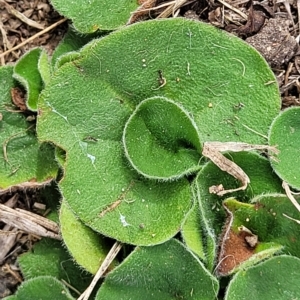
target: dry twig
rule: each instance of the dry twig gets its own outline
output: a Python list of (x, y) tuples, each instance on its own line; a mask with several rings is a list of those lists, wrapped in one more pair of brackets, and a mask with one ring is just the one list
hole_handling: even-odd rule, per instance
[(236, 152), (254, 150), (268, 150), (277, 154), (280, 152), (274, 147), (265, 145), (253, 145), (245, 143), (227, 142), (228, 143), (214, 142), (205, 142), (203, 148), (202, 155), (208, 158), (216, 165), (222, 170), (226, 172), (231, 175), (242, 183), (241, 187), (234, 189), (225, 190), (222, 184), (215, 186), (210, 186), (209, 192), (222, 196), (228, 193), (235, 192), (241, 190), (245, 190), (250, 182), (250, 180), (246, 173), (237, 165), (232, 161), (226, 158), (220, 151), (231, 151)]
[(1, 54), (0, 55), (0, 59), (6, 55), (22, 47), (28, 43), (32, 41), (36, 38), (51, 30), (61, 24), (67, 20), (66, 18), (63, 18), (50, 26), (39, 32), (31, 37), (27, 39), (21, 43), (10, 49)]
[[(295, 196), (293, 196), (288, 184), (284, 181), (283, 180), (282, 186), (285, 190), (287, 196), (292, 203), (299, 212), (300, 212), (300, 205), (294, 197)], [(282, 214), (286, 217), (294, 221), (299, 224), (300, 224), (300, 221), (293, 218), (285, 214)]]
[(13, 209), (6, 206), (0, 203), (0, 221), (24, 231), (30, 233), (40, 236), (52, 238), (56, 239), (61, 240), (59, 233), (59, 229), (58, 225), (54, 222), (48, 219), (33, 213), (20, 209)]
[(98, 281), (105, 272), (116, 256), (121, 249), (122, 248), (122, 244), (119, 242), (115, 242), (113, 246), (107, 255), (105, 259), (98, 270), (92, 281), (90, 285), (78, 299), (79, 300), (88, 300), (89, 297)]

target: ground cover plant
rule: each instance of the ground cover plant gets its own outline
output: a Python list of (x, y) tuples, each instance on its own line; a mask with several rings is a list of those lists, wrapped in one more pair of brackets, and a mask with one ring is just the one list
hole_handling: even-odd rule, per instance
[[(45, 237), (33, 246), (33, 251), (20, 256), (19, 263), (25, 280), (15, 294), (5, 299), (72, 299), (81, 294), (80, 299), (223, 299), (246, 299), (250, 293), (261, 300), (280, 296), (280, 299), (299, 299), (299, 215), (297, 197), (293, 192), (300, 189), (297, 152), (299, 147), (298, 108), (294, 107), (280, 113), (281, 101), (276, 77), (262, 56), (242, 40), (202, 22), (178, 18), (145, 21), (124, 26), (132, 10), (137, 9), (136, 16), (144, 11), (133, 1), (125, 1), (102, 8), (110, 11), (111, 18), (80, 18), (83, 9), (94, 13), (95, 7), (81, 4), (65, 7), (64, 1), (52, 1), (60, 13), (73, 20), (74, 25), (51, 57), (41, 48), (32, 49), (13, 65), (0, 68), (0, 80), (2, 164), (0, 175), (1, 194), (20, 189), (44, 188), (44, 202), (53, 209), (46, 232), (39, 230)], [(26, 103), (18, 103), (18, 92), (26, 90)]]

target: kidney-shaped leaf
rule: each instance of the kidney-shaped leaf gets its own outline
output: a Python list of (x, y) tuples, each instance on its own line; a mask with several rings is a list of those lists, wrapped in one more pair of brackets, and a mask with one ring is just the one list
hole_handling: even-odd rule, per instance
[(179, 242), (172, 238), (171, 240), (159, 246), (137, 248), (127, 257), (125, 261), (107, 276), (96, 297), (97, 300), (104, 299), (112, 300), (117, 299), (153, 299), (157, 300), (186, 299), (213, 300), (217, 296), (218, 290), (218, 282), (204, 267), (200, 261)]
[(274, 299), (287, 300), (300, 298), (299, 282), (300, 280), (299, 270), (300, 266), (300, 261), (298, 258), (285, 255), (280, 256), (269, 259), (268, 260), (248, 269), (239, 271), (230, 282), (225, 296), (225, 300), (248, 299), (251, 294), (251, 299), (258, 299), (265, 300)]

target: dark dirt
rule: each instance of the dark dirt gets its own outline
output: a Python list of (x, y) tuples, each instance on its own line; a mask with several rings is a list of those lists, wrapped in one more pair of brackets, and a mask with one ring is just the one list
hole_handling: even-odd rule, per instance
[[(219, 28), (230, 32), (238, 36), (256, 48), (265, 58), (277, 77), (282, 97), (282, 108), (294, 105), (300, 106), (299, 96), (300, 86), (300, 54), (299, 47), (300, 27), (297, 4), (296, 0), (289, 1), (283, 0), (278, 1), (272, 0), (255, 1), (243, 0), (186, 0), (175, 13), (180, 16), (209, 23)], [(0, 0), (0, 54), (19, 44), (62, 18), (58, 13), (54, 11), (47, 0)], [(16, 259), (20, 254), (31, 249), (31, 244), (39, 238), (18, 231), (0, 222), (0, 243), (1, 247), (5, 246), (1, 236), (8, 233), (14, 236), (13, 242), (6, 256), (0, 263), (0, 298), (11, 295), (22, 280)], [(50, 31), (33, 40), (17, 50), (11, 52), (0, 59), (0, 65), (12, 64), (27, 51), (32, 48), (41, 46), (45, 48), (50, 55), (62, 38), (67, 29), (67, 21)], [(138, 11), (131, 18), (132, 22), (140, 21), (150, 17), (155, 18), (165, 13), (165, 4), (171, 1), (151, 0), (139, 0), (138, 2), (143, 5), (143, 9), (148, 8), (156, 8), (151, 10), (151, 14)], [(16, 207), (24, 208), (33, 211), (33, 202), (38, 201), (38, 193), (22, 193), (17, 193)], [(12, 13), (11, 7), (24, 14), (27, 18), (38, 23), (38, 29), (23, 22)], [(13, 195), (0, 195), (0, 203), (6, 203)], [(172, 18), (172, 9), (170, 15)]]

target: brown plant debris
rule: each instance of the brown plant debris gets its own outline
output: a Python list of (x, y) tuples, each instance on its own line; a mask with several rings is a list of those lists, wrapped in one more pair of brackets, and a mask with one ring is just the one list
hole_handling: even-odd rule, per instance
[(234, 189), (225, 190), (222, 184), (214, 185), (209, 188), (209, 192), (217, 195), (222, 196), (228, 193), (237, 192), (235, 191), (245, 190), (250, 182), (248, 175), (237, 165), (232, 161), (226, 158), (221, 152), (226, 151), (231, 151), (235, 152), (257, 150), (267, 150), (277, 155), (279, 152), (275, 147), (264, 145), (253, 145), (245, 143), (235, 142), (228, 142), (224, 143), (220, 142), (205, 142), (202, 151), (202, 155), (208, 158), (223, 171), (224, 171), (231, 175), (235, 178), (240, 181), (242, 185), (238, 188)]

